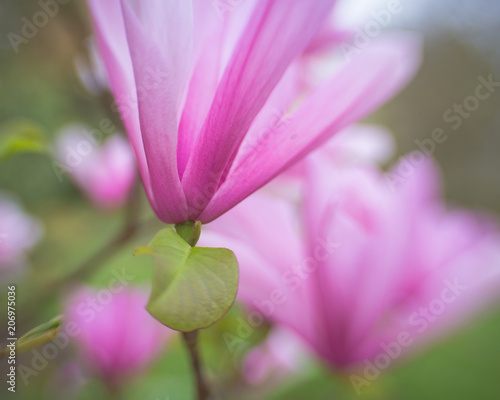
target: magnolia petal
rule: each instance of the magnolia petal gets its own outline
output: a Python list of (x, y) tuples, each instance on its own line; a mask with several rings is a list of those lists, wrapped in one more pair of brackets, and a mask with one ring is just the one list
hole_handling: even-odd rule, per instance
[(141, 134), (137, 101), (137, 92), (135, 84), (134, 74), (121, 11), (120, 0), (101, 1), (97, 0), (88, 0), (88, 5), (92, 12), (94, 26), (100, 51), (107, 69), (107, 74), (115, 99), (115, 103), (124, 122), (128, 136), (134, 149), (140, 173), (149, 199), (154, 209), (157, 209), (152, 195), (148, 169), (148, 164), (144, 150)]
[(382, 38), (342, 67), (338, 73), (327, 83), (312, 93), (291, 117), (287, 123), (278, 128), (265, 147), (260, 147), (254, 151), (248, 153), (247, 157), (239, 159), (239, 163), (234, 165), (226, 179), (199, 218), (203, 222), (208, 222), (216, 218), (276, 176), (343, 128), (361, 118), (388, 99), (414, 75), (420, 60), (419, 55), (420, 39), (413, 35), (398, 34), (394, 36), (390, 35)]
[[(187, 218), (187, 207), (177, 168), (177, 146), (178, 116), (187, 75), (186, 71), (189, 67), (192, 42), (192, 7), (189, 1), (176, 1), (154, 2), (154, 7), (148, 2), (138, 2), (134, 0), (122, 0), (122, 9), (136, 83), (140, 123), (144, 147), (148, 161), (152, 192), (157, 208), (158, 217), (167, 222), (184, 222)], [(164, 21), (165, 16), (170, 17), (168, 21)]]
[(237, 150), (255, 117), (264, 105), (272, 91), (293, 59), (303, 51), (322, 24), (334, 2), (333, 0), (323, 0), (314, 2), (305, 2), (301, 0), (291, 0), (287, 2), (269, 1), (259, 2), (243, 34), (220, 83), (209, 113), (186, 168), (182, 182), (188, 201), (191, 218), (197, 217), (214, 194), (225, 169)]

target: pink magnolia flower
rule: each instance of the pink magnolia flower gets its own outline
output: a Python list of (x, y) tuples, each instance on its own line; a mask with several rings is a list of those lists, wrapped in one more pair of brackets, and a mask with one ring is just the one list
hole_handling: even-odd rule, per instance
[(12, 272), (26, 263), (26, 252), (30, 250), (41, 238), (43, 231), (42, 227), (39, 221), (32, 217), (26, 214), (16, 201), (10, 196), (4, 193), (0, 192), (0, 269), (2, 276)]
[[(297, 62), (323, 27), (335, 0), (305, 1), (248, 0), (239, 4), (222, 19), (212, 1), (198, 0), (175, 0), (162, 2), (149, 0), (88, 0), (92, 13), (99, 46), (110, 80), (110, 84), (136, 154), (142, 179), (151, 205), (158, 217), (169, 224), (197, 219), (206, 224), (221, 215), (262, 186), (341, 129), (364, 116), (389, 98), (409, 80), (419, 63), (419, 40), (409, 35), (382, 36), (349, 62), (341, 62), (329, 78), (305, 97), (296, 90)], [(263, 127), (273, 127), (273, 134), (265, 146), (255, 146), (256, 137)]]
[(145, 309), (147, 298), (146, 293), (139, 289), (122, 288), (110, 290), (104, 289), (99, 291), (85, 288), (80, 290), (71, 298), (66, 313), (66, 324), (71, 323), (75, 325), (72, 329), (76, 333), (75, 340), (86, 364), (111, 387), (119, 385), (129, 378), (138, 374), (150, 364), (161, 352), (168, 340), (173, 336), (173, 332), (161, 324), (149, 315)]
[[(387, 368), (392, 362), (416, 343), (421, 343), (457, 324), (473, 310), (491, 300), (500, 282), (500, 260), (498, 226), (485, 216), (461, 210), (448, 210), (440, 199), (435, 168), (429, 163), (421, 166), (398, 191), (394, 191), (382, 173), (370, 167), (345, 167), (340, 172), (320, 155), (308, 162), (308, 175), (302, 190), (302, 199), (299, 204), (265, 193), (256, 194), (213, 223), (202, 236), (200, 245), (226, 245), (235, 251), (241, 270), (239, 299), (264, 316), (292, 329), (302, 337), (318, 355), (335, 367), (344, 368), (373, 363), (381, 370)], [(301, 218), (296, 220), (299, 209)]]
[(85, 135), (85, 128), (80, 126), (71, 126), (61, 132), (57, 145), (58, 157), (62, 164), (61, 169), (69, 174), (72, 179), (88, 198), (97, 206), (104, 209), (116, 208), (124, 204), (132, 189), (136, 175), (136, 169), (133, 153), (126, 139), (118, 135), (109, 136), (101, 146), (90, 137)]

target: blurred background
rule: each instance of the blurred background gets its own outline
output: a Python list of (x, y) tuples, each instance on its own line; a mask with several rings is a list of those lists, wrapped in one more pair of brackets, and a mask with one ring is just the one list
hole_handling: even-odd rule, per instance
[[(31, 17), (41, 8), (34, 0), (0, 0), (0, 163), (0, 191), (14, 195), (27, 212), (40, 220), (44, 230), (43, 240), (30, 254), (29, 279), (18, 279), (18, 329), (22, 332), (60, 313), (63, 302), (54, 299), (30, 316), (30, 306), (22, 303), (47, 282), (77, 267), (121, 227), (123, 211), (97, 212), (68, 179), (58, 180), (50, 155), (57, 132), (67, 125), (77, 123), (96, 128), (108, 117), (119, 132), (121, 128), (118, 116), (111, 108), (112, 98), (94, 85), (95, 93), (90, 93), (78, 77), (77, 70), (87, 63), (91, 30), (85, 2), (80, 0), (69, 1), (45, 26), (14, 51), (8, 33), (21, 31), (24, 17)], [(366, 120), (387, 126), (394, 134), (397, 144), (396, 162), (403, 155), (419, 148), (415, 141), (430, 138), (434, 129), (441, 128), (449, 135), (445, 143), (437, 145), (434, 155), (442, 168), (446, 198), (450, 203), (500, 214), (500, 90), (496, 91), (454, 130), (442, 115), (474, 92), (480, 76), (500, 81), (500, 4), (494, 0), (401, 0), (402, 12), (394, 16), (386, 29), (407, 29), (421, 32), (425, 39), (424, 62), (419, 73), (406, 89)], [(367, 397), (377, 399), (495, 399), (500, 391), (500, 307), (484, 311), (455, 333), (426, 347), (388, 372), (373, 386)], [(230, 389), (225, 398), (260, 399), (348, 399), (357, 397), (343, 378), (335, 377), (319, 364), (309, 365), (302, 376), (277, 386), (244, 389), (236, 374), (232, 358), (222, 338), (222, 333), (235, 331), (240, 310), (236, 307), (212, 329), (202, 334), (204, 356), (213, 375)], [(70, 375), (74, 349), (69, 345), (43, 370), (30, 377), (27, 386), (18, 378), (17, 397), (24, 399), (103, 399), (109, 396), (100, 382)], [(188, 400), (192, 394), (190, 369), (181, 343), (175, 339), (166, 352), (146, 373), (131, 383), (126, 393), (126, 399)], [(84, 280), (97, 286), (107, 284), (114, 270), (124, 269), (135, 277), (133, 281), (147, 285), (149, 274), (142, 261), (129, 256), (135, 247), (146, 242), (162, 225), (153, 222), (147, 226), (98, 272)], [(346, 25), (362, 28), (372, 13), (387, 7), (387, 1), (343, 1), (341, 12)], [(2, 152), (12, 135), (21, 135), (32, 152), (4, 158)], [(146, 202), (141, 202), (141, 215), (146, 219), (152, 215)], [(7, 293), (2, 286), (0, 292), (3, 300)], [(0, 315), (3, 322), (5, 314), (3, 306)], [(2, 362), (2, 383), (5, 366)]]

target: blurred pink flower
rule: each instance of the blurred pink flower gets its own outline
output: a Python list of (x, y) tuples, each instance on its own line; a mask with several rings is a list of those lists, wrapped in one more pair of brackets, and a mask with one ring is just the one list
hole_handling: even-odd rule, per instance
[(139, 289), (122, 288), (121, 290), (109, 291), (105, 289), (100, 291), (85, 288), (78, 291), (71, 299), (66, 311), (66, 324), (74, 323), (77, 327), (75, 340), (81, 354), (87, 365), (111, 387), (115, 387), (120, 384), (143, 371), (156, 357), (160, 355), (168, 340), (173, 336), (173, 332), (161, 324), (149, 315), (145, 309), (148, 297), (146, 293)]
[(22, 267), (26, 262), (25, 257), (26, 252), (32, 248), (41, 238), (43, 231), (42, 227), (39, 221), (25, 213), (12, 197), (0, 191), (0, 270), (3, 276), (8, 271), (16, 270), (18, 267)]
[[(382, 165), (388, 162), (394, 156), (395, 148), (395, 143), (392, 134), (385, 128), (377, 125), (359, 124), (354, 124), (340, 131), (336, 136), (325, 143), (321, 148), (316, 151), (323, 159), (327, 159), (331, 169), (336, 168), (338, 173), (341, 174), (342, 168), (365, 165), (369, 166)], [(277, 185), (273, 183), (284, 182), (284, 185), (280, 185), (279, 190), (284, 191), (289, 190), (293, 187), (298, 188), (300, 193), (302, 184), (307, 172), (307, 162), (299, 162), (277, 178), (267, 189), (277, 189)]]
[(115, 208), (124, 204), (132, 190), (136, 175), (135, 161), (132, 150), (126, 139), (118, 135), (109, 136), (101, 146), (90, 137), (84, 134), (86, 128), (79, 126), (71, 126), (63, 130), (60, 134), (57, 145), (58, 157), (62, 164), (64, 172), (68, 172), (73, 181), (96, 206), (105, 209)]
[(291, 376), (303, 373), (306, 368), (310, 354), (299, 337), (289, 329), (279, 327), (273, 329), (263, 343), (250, 351), (244, 359), (243, 373), (247, 381), (256, 385), (261, 385), (267, 382), (277, 383)]
[[(345, 167), (340, 172), (320, 154), (307, 162), (307, 177), (302, 188), (302, 200), (299, 204), (265, 193), (256, 194), (215, 222), (202, 235), (199, 245), (226, 246), (235, 251), (241, 269), (239, 298), (264, 316), (292, 329), (300, 335), (318, 355), (335, 367), (342, 368), (361, 365), (368, 362), (385, 363), (384, 369), (415, 343), (423, 342), (461, 322), (474, 310), (492, 299), (500, 284), (500, 243), (497, 226), (490, 217), (460, 210), (447, 210), (440, 197), (437, 173), (430, 161), (422, 164), (397, 192), (393, 190), (385, 175), (370, 167)], [(296, 220), (298, 209), (302, 218)]]
[(321, 151), (326, 151), (328, 156), (335, 160), (339, 163), (352, 165), (356, 164), (381, 165), (390, 161), (395, 153), (395, 143), (392, 134), (386, 129), (380, 126), (375, 125), (357, 124), (345, 129), (339, 133), (335, 140), (330, 140)]
[[(166, 223), (179, 223), (188, 220), (212, 221), (258, 189), (338, 131), (367, 114), (388, 99), (410, 79), (419, 64), (419, 38), (405, 34), (382, 36), (349, 62), (340, 62), (333, 74), (305, 98), (297, 90), (297, 69), (301, 54), (322, 46), (314, 43), (334, 4), (335, 0), (244, 1), (222, 16), (213, 2), (200, 0), (182, 0), (161, 2), (130, 0), (88, 0), (92, 13), (99, 46), (110, 80), (110, 84), (136, 154), (142, 179), (151, 205), (158, 217)], [(273, 133), (264, 145), (259, 145), (259, 133), (270, 126)]]

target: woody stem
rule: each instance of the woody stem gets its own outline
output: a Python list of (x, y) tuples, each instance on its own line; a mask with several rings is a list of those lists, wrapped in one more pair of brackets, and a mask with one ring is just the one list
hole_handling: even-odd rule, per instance
[(198, 331), (196, 330), (191, 332), (183, 332), (182, 335), (185, 343), (189, 352), (193, 371), (195, 374), (197, 389), (197, 400), (206, 400), (209, 398), (210, 392), (202, 370), (201, 361), (198, 346)]

